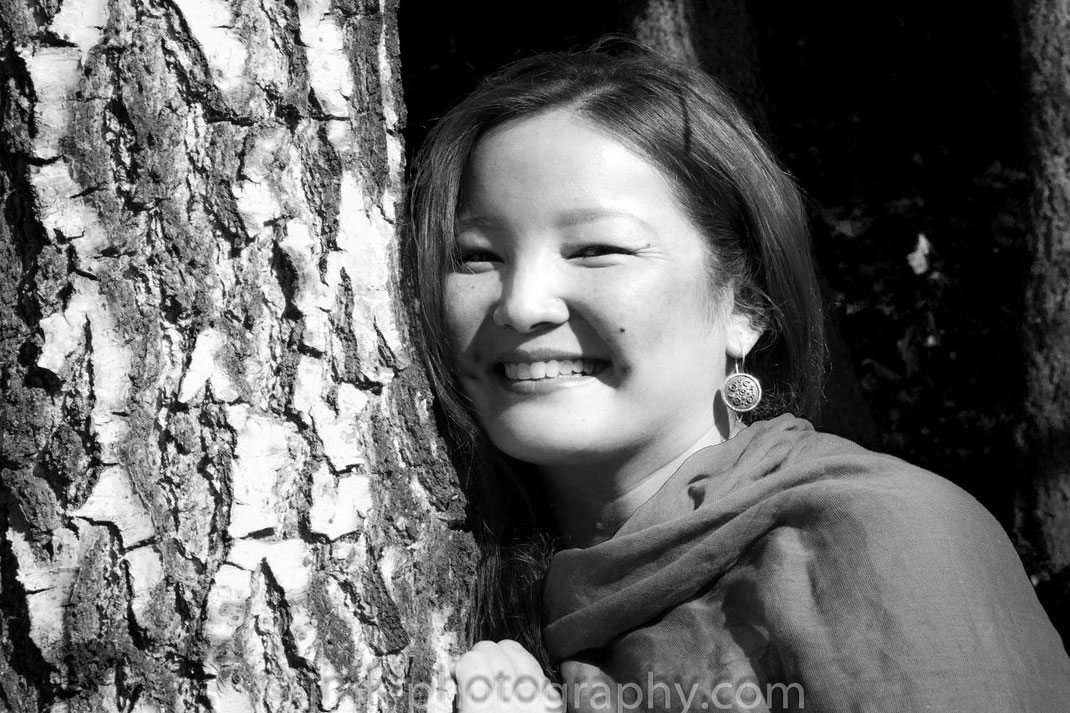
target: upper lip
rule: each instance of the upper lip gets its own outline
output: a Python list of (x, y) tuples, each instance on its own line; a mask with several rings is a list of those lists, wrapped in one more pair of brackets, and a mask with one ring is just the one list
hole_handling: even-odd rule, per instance
[(496, 363), (518, 363), (541, 362), (555, 360), (572, 360), (583, 359), (604, 361), (604, 358), (583, 353), (577, 350), (542, 347), (531, 347), (529, 348), (516, 348), (505, 352), (496, 358)]

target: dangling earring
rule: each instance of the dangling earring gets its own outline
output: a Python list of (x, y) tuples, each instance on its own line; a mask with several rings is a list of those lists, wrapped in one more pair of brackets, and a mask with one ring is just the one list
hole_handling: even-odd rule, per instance
[(746, 358), (736, 360), (734, 372), (724, 382), (721, 393), (725, 403), (729, 408), (738, 413), (750, 412), (760, 403), (762, 393), (759, 381), (752, 375), (741, 370), (741, 364)]

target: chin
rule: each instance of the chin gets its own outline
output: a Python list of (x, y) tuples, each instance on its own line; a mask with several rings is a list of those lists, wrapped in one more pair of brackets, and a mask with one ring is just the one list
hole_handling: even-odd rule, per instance
[(511, 457), (537, 466), (576, 465), (594, 457), (604, 448), (604, 443), (593, 442), (574, 429), (560, 427), (549, 432), (545, 430), (539, 432), (492, 429), (488, 430), (491, 441), (503, 452)]

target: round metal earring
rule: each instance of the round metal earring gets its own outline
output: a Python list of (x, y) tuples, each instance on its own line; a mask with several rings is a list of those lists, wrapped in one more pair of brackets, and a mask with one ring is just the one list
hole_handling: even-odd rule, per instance
[(722, 388), (722, 396), (725, 403), (729, 408), (738, 413), (744, 413), (752, 410), (759, 404), (762, 394), (761, 385), (757, 378), (741, 369), (741, 364), (744, 360), (736, 360), (734, 372), (725, 381)]

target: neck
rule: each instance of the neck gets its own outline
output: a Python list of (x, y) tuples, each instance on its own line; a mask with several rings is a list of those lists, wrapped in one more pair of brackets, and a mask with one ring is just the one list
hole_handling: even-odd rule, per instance
[(653, 459), (639, 457), (607, 467), (542, 468), (540, 472), (547, 484), (552, 502), (558, 531), (568, 547), (588, 547), (610, 538), (623, 523), (673, 475), (688, 457), (707, 446), (719, 444), (738, 431), (743, 425), (736, 420), (730, 432), (715, 423), (697, 439), (679, 449), (666, 461), (664, 457)]

